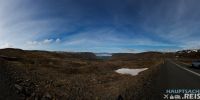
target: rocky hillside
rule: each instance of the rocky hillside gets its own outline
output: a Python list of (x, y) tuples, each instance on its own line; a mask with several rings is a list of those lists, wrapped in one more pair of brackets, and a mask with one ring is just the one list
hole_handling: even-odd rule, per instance
[(176, 53), (176, 57), (183, 58), (192, 58), (199, 59), (200, 57), (200, 49), (193, 49), (189, 50), (185, 50), (177, 51)]
[(0, 49), (0, 55), (1, 57), (5, 56), (4, 57), (8, 56), (9, 57), (24, 58), (41, 58), (39, 59), (46, 58), (52, 58), (52, 59), (56, 57), (61, 58), (75, 58), (84, 59), (88, 59), (93, 60), (91, 59), (96, 59), (96, 55), (94, 53), (88, 52), (53, 52), (47, 51), (31, 50), (24, 50), (12, 48), (8, 48), (4, 49)]
[(128, 60), (141, 59), (141, 60), (148, 59), (152, 59), (156, 58), (155, 59), (164, 57), (163, 56), (163, 54), (159, 52), (144, 52), (142, 53), (114, 53), (112, 57), (112, 60), (119, 60), (117, 59), (124, 60)]
[[(0, 77), (1, 75), (0, 85), (5, 87), (0, 89), (1, 94), (0, 99), (7, 99), (4, 97), (10, 97), (6, 94), (13, 94), (13, 96), (9, 95), (16, 100), (115, 100), (119, 98), (124, 98), (124, 100), (129, 100), (129, 98), (133, 98), (133, 100), (139, 100), (139, 98), (144, 97), (144, 100), (146, 95), (148, 95), (144, 93), (149, 90), (150, 85), (148, 85), (154, 77), (158, 70), (158, 66), (163, 60), (129, 60), (123, 61), (123, 59), (113, 60), (102, 60), (96, 59), (96, 56), (92, 53), (85, 52), (85, 53), (58, 52), (40, 51), (29, 51), (17, 49), (13, 49), (9, 48), (0, 50)], [(114, 71), (123, 67), (130, 68), (149, 68), (144, 73), (142, 72), (137, 76), (125, 75), (117, 73)], [(143, 54), (150, 58), (151, 55), (152, 54)], [(2, 94), (1, 91), (5, 91), (5, 96)], [(18, 96), (21, 99), (17, 99)], [(137, 56), (140, 57), (140, 54)]]

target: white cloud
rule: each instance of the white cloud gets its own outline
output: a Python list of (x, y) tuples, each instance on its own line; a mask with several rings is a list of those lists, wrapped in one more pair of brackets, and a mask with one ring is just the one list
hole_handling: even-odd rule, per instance
[[(52, 36), (50, 35), (54, 32), (58, 33), (72, 31), (76, 29), (75, 25), (73, 25), (70, 23), (76, 20), (67, 20), (63, 21), (63, 18), (45, 18), (37, 19), (41, 17), (42, 11), (47, 11), (45, 10), (41, 11), (39, 6), (26, 6), (30, 4), (30, 1), (24, 0), (11, 0), (3, 1), (5, 0), (0, 0), (0, 20), (1, 18), (0, 27), (0, 43), (4, 43), (4, 41), (6, 41), (15, 46), (16, 48), (29, 49), (28, 46), (34, 47), (30, 49), (41, 49), (35, 46), (38, 45), (42, 45), (46, 44), (59, 43), (61, 40), (59, 38), (54, 40), (49, 39), (37, 40), (42, 38), (40, 37)], [(60, 25), (63, 25), (64, 22), (67, 28), (61, 28)], [(32, 9), (26, 9), (28, 8), (26, 7), (30, 8)]]
[(200, 42), (197, 40), (193, 40), (189, 41), (185, 43), (182, 45), (181, 45), (183, 49), (199, 49), (200, 47)]
[(41, 43), (45, 44), (49, 44), (53, 42), (55, 40), (51, 39), (46, 39)]
[(61, 41), (58, 37), (56, 40), (52, 39), (45, 39), (41, 41), (28, 41), (27, 44), (30, 45), (45, 45), (49, 44), (58, 43)]
[(59, 43), (61, 41), (58, 37), (55, 41), (57, 43)]
[(1, 45), (0, 48), (9, 48), (14, 47), (12, 45), (8, 43), (5, 43)]
[(27, 44), (32, 45), (40, 45), (40, 42), (36, 41), (28, 41)]
[[(103, 46), (107, 47), (120, 46), (136, 46), (140, 45), (155, 46), (172, 46), (172, 44), (165, 43), (158, 41), (156, 41), (147, 37), (143, 36), (127, 36), (127, 34), (122, 34), (113, 28), (107, 28), (103, 29), (98, 29), (90, 30), (80, 33), (73, 35), (65, 39), (64, 44), (67, 46), (91, 46)], [(92, 33), (94, 34), (91, 34)]]
[[(49, 36), (54, 32), (59, 33), (63, 33), (73, 32), (73, 31), (77, 32), (77, 26), (84, 24), (79, 19), (80, 16), (71, 18), (67, 18), (57, 17), (51, 16), (47, 18), (42, 14), (46, 15), (46, 11), (50, 16), (49, 12), (52, 10), (45, 9), (41, 9), (40, 5), (36, 6), (30, 6), (27, 0), (0, 0), (0, 20), (1, 18), (0, 27), (0, 43), (4, 43), (4, 41), (8, 41), (10, 43), (0, 44), (0, 47), (12, 47), (13, 44), (16, 47), (25, 49), (32, 45), (33, 49), (40, 49), (40, 47), (45, 49), (54, 48), (61, 50), (66, 47), (67, 48), (76, 48), (102, 47), (98, 49), (109, 49), (122, 46), (125, 50), (128, 46), (142, 45), (151, 46), (164, 46), (169, 47), (174, 45), (181, 46), (184, 48), (195, 48), (200, 47), (199, 40), (200, 35), (198, 35), (200, 30), (199, 18), (200, 12), (194, 8), (200, 3), (181, 1), (173, 2), (176, 6), (173, 5), (169, 8), (165, 2), (150, 9), (144, 5), (145, 6), (144, 10), (141, 6), (141, 11), (139, 10), (143, 16), (139, 17), (138, 21), (142, 25), (135, 25), (135, 22), (129, 19), (125, 20), (119, 16), (117, 16), (118, 18), (114, 19), (114, 23), (116, 28), (122, 29), (124, 24), (126, 25), (126, 21), (128, 25), (133, 23), (134, 26), (137, 26), (149, 34), (145, 37), (146, 34), (140, 34), (145, 36), (142, 37), (137, 33), (137, 28), (138, 27), (132, 28), (136, 30), (130, 30), (131, 35), (126, 32), (121, 32), (114, 29), (110, 29), (109, 27), (100, 28), (102, 27), (89, 29), (85, 28), (86, 32), (82, 31), (73, 35), (67, 35), (62, 38), (62, 44), (60, 38), (48, 39), (41, 39), (41, 38)], [(150, 37), (155, 37), (154, 36), (162, 39), (167, 42), (163, 42)], [(115, 48), (113, 51), (120, 50)], [(191, 3), (195, 3), (194, 7)], [(82, 14), (81, 10), (78, 14)], [(30, 8), (32, 9), (27, 9), (27, 7)], [(64, 28), (61, 26), (65, 25)], [(27, 40), (28, 42), (24, 44)], [(135, 52), (130, 50), (128, 51)], [(148, 13), (151, 12), (151, 14)]]

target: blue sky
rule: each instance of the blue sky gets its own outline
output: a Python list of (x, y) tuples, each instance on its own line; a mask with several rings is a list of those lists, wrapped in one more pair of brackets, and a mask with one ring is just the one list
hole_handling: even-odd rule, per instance
[(10, 47), (31, 50), (47, 50), (85, 52), (85, 51), (98, 52), (132, 52), (155, 51), (171, 51), (183, 49), (193, 49), (200, 48), (200, 5), (200, 0), (0, 0), (0, 48), (5, 48)]

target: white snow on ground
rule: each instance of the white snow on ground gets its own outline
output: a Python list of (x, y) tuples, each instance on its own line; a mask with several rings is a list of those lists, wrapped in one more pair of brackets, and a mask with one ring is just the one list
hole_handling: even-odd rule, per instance
[(122, 74), (128, 74), (134, 76), (138, 75), (139, 73), (148, 69), (148, 68), (132, 69), (125, 68), (121, 68), (115, 71), (116, 72)]

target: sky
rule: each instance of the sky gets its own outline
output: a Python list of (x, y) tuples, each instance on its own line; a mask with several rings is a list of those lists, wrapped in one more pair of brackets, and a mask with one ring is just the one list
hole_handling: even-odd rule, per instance
[(114, 53), (119, 52), (133, 52), (156, 51), (174, 51), (184, 49), (195, 49), (200, 48), (200, 0), (0, 0), (0, 48), (19, 48), (27, 50), (38, 50), (61, 51), (86, 52), (110, 52)]

